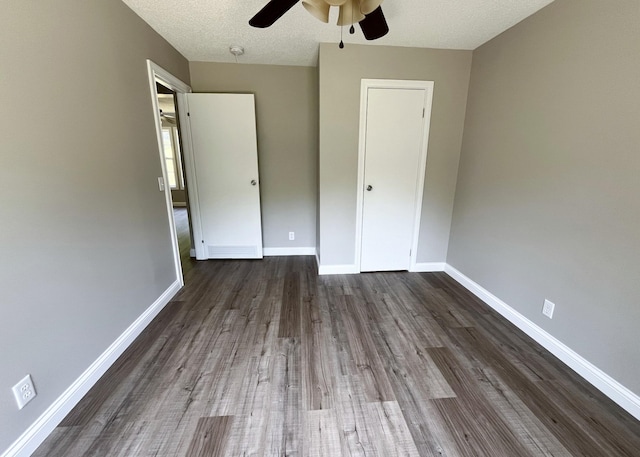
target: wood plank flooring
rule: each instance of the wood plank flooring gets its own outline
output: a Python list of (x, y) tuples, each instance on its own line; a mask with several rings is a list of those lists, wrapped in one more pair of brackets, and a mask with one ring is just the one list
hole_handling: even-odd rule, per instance
[(33, 455), (38, 456), (383, 456), (480, 456), (503, 457), (538, 456), (640, 456), (640, 424), (527, 337), (443, 273), (376, 273), (317, 277), (314, 257), (272, 257), (257, 261), (195, 261), (186, 274), (186, 286), (170, 303)]

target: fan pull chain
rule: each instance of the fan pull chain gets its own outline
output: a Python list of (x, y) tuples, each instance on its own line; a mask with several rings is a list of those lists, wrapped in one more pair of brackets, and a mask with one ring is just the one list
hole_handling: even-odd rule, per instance
[(344, 48), (343, 35), (343, 26), (340, 27), (341, 35), (340, 34), (341, 38), (339, 45), (339, 48), (342, 49)]
[[(355, 29), (353, 23), (352, 23), (349, 29), (349, 34), (353, 34), (355, 33)], [(353, 1), (351, 4), (351, 19), (353, 22)]]

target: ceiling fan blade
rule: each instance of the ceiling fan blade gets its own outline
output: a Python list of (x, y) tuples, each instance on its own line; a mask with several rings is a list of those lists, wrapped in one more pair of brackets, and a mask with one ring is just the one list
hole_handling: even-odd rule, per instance
[(270, 26), (274, 23), (298, 2), (300, 0), (271, 0), (252, 18), (250, 19), (249, 24), (254, 27), (261, 28), (265, 28)]
[(374, 40), (382, 37), (389, 32), (389, 28), (381, 8), (379, 7), (369, 14), (367, 14), (363, 20), (359, 22), (360, 27), (364, 35), (367, 40)]

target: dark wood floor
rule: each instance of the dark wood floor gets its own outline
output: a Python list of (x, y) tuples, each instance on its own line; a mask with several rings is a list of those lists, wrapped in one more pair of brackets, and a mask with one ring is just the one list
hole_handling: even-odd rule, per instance
[(613, 404), (548, 353), (442, 273), (385, 273), (318, 277), (313, 257), (273, 257), (258, 261), (198, 261), (186, 276), (186, 286), (171, 302), (35, 453), (39, 456), (501, 456), (640, 456), (640, 423)]

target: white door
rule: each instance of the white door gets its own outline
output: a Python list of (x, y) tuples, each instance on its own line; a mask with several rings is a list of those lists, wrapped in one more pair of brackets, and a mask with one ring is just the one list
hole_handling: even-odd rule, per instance
[(200, 215), (202, 240), (194, 240), (203, 244), (205, 258), (262, 258), (262, 237), (254, 95), (250, 94), (187, 94), (187, 100), (197, 192), (197, 203)]
[(412, 249), (420, 212), (418, 206), (421, 202), (424, 171), (423, 146), (425, 139), (425, 110), (429, 93), (425, 88), (383, 88), (369, 87), (363, 94), (366, 98), (366, 114), (364, 138), (364, 175), (362, 193), (362, 221), (360, 271), (385, 271), (410, 269)]

